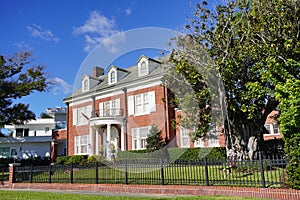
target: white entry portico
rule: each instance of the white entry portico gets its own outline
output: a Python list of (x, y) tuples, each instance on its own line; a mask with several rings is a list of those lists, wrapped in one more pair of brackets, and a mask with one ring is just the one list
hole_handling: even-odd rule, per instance
[(96, 118), (91, 118), (90, 123), (90, 129), (89, 133), (91, 149), (90, 150), (90, 154), (94, 154), (97, 155), (101, 154), (107, 158), (108, 160), (112, 160), (113, 153), (115, 156), (118, 151), (124, 151), (125, 149), (125, 121), (123, 117), (107, 119), (109, 118), (104, 119), (100, 117), (94, 117)]

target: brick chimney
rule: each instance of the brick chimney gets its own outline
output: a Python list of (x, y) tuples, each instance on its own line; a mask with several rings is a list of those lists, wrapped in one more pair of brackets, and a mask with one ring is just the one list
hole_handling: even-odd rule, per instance
[(97, 66), (93, 68), (93, 77), (97, 77), (96, 78), (100, 76), (104, 75), (104, 69), (100, 67)]

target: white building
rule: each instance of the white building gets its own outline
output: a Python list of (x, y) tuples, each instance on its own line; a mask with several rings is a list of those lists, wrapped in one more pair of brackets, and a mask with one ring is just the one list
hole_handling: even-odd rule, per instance
[(20, 158), (26, 159), (30, 157), (46, 157), (50, 156), (53, 151), (54, 144), (60, 144), (55, 146), (61, 148), (56, 150), (56, 152), (64, 152), (65, 146), (65, 141), (62, 140), (58, 141), (54, 141), (53, 135), (53, 131), (56, 130), (65, 128), (66, 120), (66, 108), (57, 107), (55, 108), (47, 108), (46, 113), (54, 118), (46, 118), (31, 120), (22, 125), (5, 125), (4, 128), (12, 131), (12, 137), (0, 137), (0, 157), (12, 157), (16, 155)]

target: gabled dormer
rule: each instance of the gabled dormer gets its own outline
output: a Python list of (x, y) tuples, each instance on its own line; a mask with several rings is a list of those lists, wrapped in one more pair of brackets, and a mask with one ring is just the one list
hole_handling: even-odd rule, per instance
[(88, 75), (84, 75), (82, 79), (82, 92), (87, 92), (89, 91), (97, 85), (102, 80), (99, 78), (92, 77)]
[(144, 76), (150, 74), (152, 71), (154, 69), (160, 65), (161, 63), (158, 61), (150, 58), (146, 56), (142, 55), (138, 60), (138, 76)]
[(118, 82), (125, 76), (128, 74), (128, 71), (125, 70), (112, 65), (108, 70), (108, 85), (116, 84)]
[(90, 76), (85, 74), (82, 78), (82, 92), (86, 92), (93, 88), (103, 80), (102, 76), (104, 75), (104, 69), (96, 66), (96, 67), (93, 68), (93, 76)]

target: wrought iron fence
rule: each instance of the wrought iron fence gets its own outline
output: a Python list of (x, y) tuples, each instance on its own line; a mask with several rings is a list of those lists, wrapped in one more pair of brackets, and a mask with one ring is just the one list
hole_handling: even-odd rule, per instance
[(209, 160), (205, 159), (194, 161), (178, 161), (170, 163), (163, 159), (143, 160), (127, 160), (111, 162), (94, 163), (78, 165), (74, 164), (68, 165), (28, 166), (15, 167), (14, 182), (55, 183), (93, 183), (97, 184), (102, 183), (140, 184), (182, 185), (217, 185), (238, 186), (261, 187), (281, 187), (285, 186), (287, 159), (282, 157), (275, 157), (263, 159), (260, 155), (258, 160), (250, 161), (238, 161), (218, 160)]
[(0, 178), (0, 182), (3, 184), (4, 181), (8, 181), (9, 179), (9, 167), (5, 167), (4, 166), (0, 167), (0, 174), (1, 172)]

